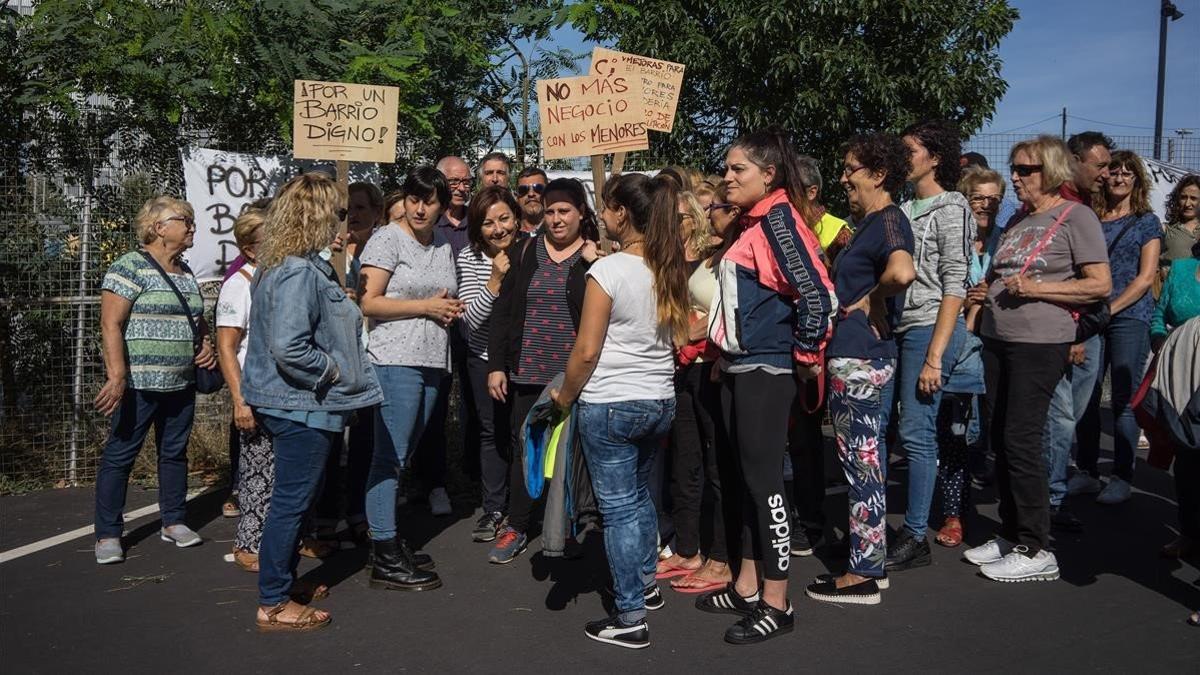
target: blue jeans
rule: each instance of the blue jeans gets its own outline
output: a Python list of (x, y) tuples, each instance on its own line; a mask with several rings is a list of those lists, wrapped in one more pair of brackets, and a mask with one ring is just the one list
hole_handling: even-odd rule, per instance
[[(880, 430), (887, 430), (894, 403), (898, 401), (898, 441), (904, 447), (909, 463), (907, 512), (903, 526), (916, 538), (924, 537), (927, 527), (936, 484), (938, 459), (937, 428), (937, 417), (943, 393), (940, 389), (931, 396), (920, 395), (917, 386), (935, 326), (914, 327), (896, 336), (899, 357), (896, 375), (884, 386), (881, 397), (881, 409)], [(966, 337), (965, 325), (961, 319), (956, 325), (941, 359), (943, 385), (949, 379)], [(885, 441), (881, 440), (881, 461), (885, 466), (889, 454)]]
[(187, 481), (187, 463), (186, 452), (194, 417), (195, 390), (190, 388), (176, 392), (161, 392), (127, 389), (117, 409), (113, 414), (110, 434), (103, 449), (96, 480), (95, 501), (95, 534), (97, 539), (121, 537), (123, 532), (123, 511), (126, 500), (129, 475), (149, 430), (153, 424), (158, 456), (159, 503), (163, 527), (184, 523)]
[(441, 369), (403, 366), (376, 366), (375, 370), (384, 394), (384, 401), (376, 409), (375, 443), (371, 466), (367, 481), (366, 512), (371, 540), (387, 541), (396, 537), (396, 500), (399, 473), (406, 465), (436, 405), (440, 386), (447, 380), (445, 371)]
[(1097, 335), (1085, 342), (1085, 362), (1080, 365), (1069, 365), (1065, 375), (1059, 382), (1050, 403), (1044, 435), (1044, 458), (1049, 471), (1049, 484), (1050, 504), (1055, 507), (1060, 506), (1067, 493), (1067, 469), (1077, 426), (1083, 417), (1094, 388), (1099, 369), (1100, 340)]
[(1100, 334), (1099, 365), (1097, 380), (1080, 427), (1077, 460), (1078, 468), (1098, 477), (1099, 444), (1101, 428), (1099, 410), (1105, 371), (1111, 375), (1111, 404), (1114, 423), (1114, 460), (1112, 475), (1132, 482), (1139, 429), (1129, 404), (1145, 373), (1149, 348), (1149, 325), (1142, 321), (1117, 315)]
[(312, 428), (294, 421), (259, 414), (257, 421), (272, 438), (275, 460), (275, 480), (259, 549), (259, 603), (264, 606), (273, 606), (288, 599), (288, 592), (294, 581), (294, 575), (299, 559), (298, 545), (301, 525), (318, 491), (326, 461), (333, 445), (335, 432)]
[(622, 621), (628, 624), (640, 621), (646, 616), (643, 590), (655, 581), (657, 554), (657, 517), (648, 486), (650, 469), (661, 440), (670, 430), (675, 412), (675, 399), (592, 403), (578, 402), (577, 419), (583, 450), (604, 524), (604, 542), (614, 584), (616, 607)]

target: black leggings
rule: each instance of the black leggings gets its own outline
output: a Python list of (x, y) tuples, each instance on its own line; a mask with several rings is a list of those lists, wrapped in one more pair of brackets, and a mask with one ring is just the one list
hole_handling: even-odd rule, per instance
[(519, 442), (519, 436), (526, 417), (544, 389), (542, 385), (526, 385), (514, 383), (510, 379), (508, 387), (508, 398), (511, 405), (511, 423), (509, 492), (508, 525), (520, 533), (528, 533), (534, 514), (535, 506), (542, 501), (530, 498), (526, 487), (522, 455), (524, 451)]
[(796, 393), (795, 379), (791, 373), (774, 374), (757, 370), (736, 374), (723, 374), (722, 410), (743, 478), (743, 555), (759, 562), (763, 577), (768, 580), (783, 581), (787, 580), (790, 558), (790, 509), (784, 488), (782, 458), (787, 448), (789, 412)]

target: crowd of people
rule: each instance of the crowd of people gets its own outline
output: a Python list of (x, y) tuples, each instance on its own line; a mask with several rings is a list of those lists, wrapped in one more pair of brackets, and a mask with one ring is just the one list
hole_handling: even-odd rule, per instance
[[(1200, 228), (1200, 175), (1176, 183), (1162, 225), (1150, 206), (1150, 181), (1141, 159), (1096, 132), (1021, 141), (1010, 150), (1008, 181), (976, 153), (962, 154), (960, 130), (935, 119), (894, 134), (866, 133), (846, 142), (837, 181), (848, 202), (848, 221), (825, 209), (820, 168), (774, 127), (742, 136), (729, 147), (719, 177), (682, 167), (612, 176), (592, 201), (584, 184), (528, 166), (516, 174), (504, 153), (487, 154), (474, 171), (459, 156), (413, 168), (390, 195), (368, 182), (343, 187), (323, 172), (303, 173), (243, 211), (233, 228), (241, 256), (221, 287), (211, 339), (197, 282), (181, 258), (196, 233), (192, 206), (167, 195), (147, 201), (135, 219), (140, 246), (112, 264), (102, 283), (103, 352), (107, 378), (94, 403), (113, 420), (96, 483), (96, 562), (122, 562), (122, 513), (130, 469), (152, 426), (157, 448), (163, 540), (188, 548), (203, 541), (185, 522), (186, 452), (196, 397), (222, 378), (230, 393), (233, 492), (224, 515), (239, 518), (232, 560), (258, 576), (257, 626), (264, 631), (306, 631), (326, 626), (332, 617), (311, 604), (330, 592), (324, 584), (296, 582), (298, 558), (333, 556), (345, 541), (368, 547), (371, 588), (423, 592), (443, 585), (431, 556), (408, 545), (397, 507), (414, 494), (404, 480), (419, 479), (435, 516), (455, 512), (445, 485), (447, 434), (459, 433), (482, 506), (470, 537), (489, 546), (480, 563), (511, 564), (541, 531), (543, 555), (574, 557), (586, 536), (602, 532), (615, 612), (583, 627), (592, 639), (632, 649), (649, 646), (648, 612), (664, 606), (664, 586), (695, 597), (697, 610), (736, 616), (723, 637), (733, 644), (754, 644), (793, 630), (789, 562), (823, 546), (845, 550), (845, 570), (802, 582), (811, 601), (876, 605), (895, 574), (932, 563), (931, 545), (964, 546), (974, 490), (993, 484), (999, 501), (999, 530), (974, 533), (962, 556), (995, 582), (1051, 581), (1061, 576), (1050, 532), (1082, 527), (1065, 498), (1085, 494), (1111, 506), (1131, 499), (1142, 421), (1162, 467), (1174, 461), (1180, 534), (1161, 554), (1195, 560), (1200, 554)], [(844, 540), (827, 536), (823, 425), (830, 422), (848, 489)], [(1100, 473), (1100, 404), (1105, 380), (1110, 381), (1115, 455), (1106, 481)], [(902, 468), (907, 499), (901, 526), (888, 530), (887, 484)]]

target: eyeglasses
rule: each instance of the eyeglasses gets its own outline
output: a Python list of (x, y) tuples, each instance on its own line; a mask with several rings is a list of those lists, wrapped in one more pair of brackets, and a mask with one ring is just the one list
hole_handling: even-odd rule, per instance
[(1137, 175), (1135, 173), (1129, 170), (1110, 170), (1109, 175), (1112, 178), (1123, 178), (1127, 179), (1135, 177)]
[(453, 186), (468, 186), (472, 183), (470, 178), (452, 178), (447, 180), (448, 185)]
[(518, 196), (526, 196), (531, 190), (537, 194), (540, 195), (544, 193), (546, 185), (541, 183), (533, 183), (535, 184), (519, 185), (517, 187), (517, 192)]
[(1043, 168), (1043, 164), (1012, 164), (1011, 169), (1012, 173), (1022, 177), (1027, 177), (1035, 173), (1040, 173)]
[(705, 207), (706, 211), (710, 212), (718, 210), (732, 209), (735, 205), (728, 203), (715, 203), (715, 202)]
[(179, 216), (174, 216), (158, 221), (161, 223), (168, 223), (172, 221), (178, 221), (182, 223), (187, 227), (190, 228), (195, 226), (195, 221), (193, 217)]
[(843, 177), (848, 178), (858, 171), (868, 168), (864, 165), (860, 165), (856, 167), (852, 167), (851, 165), (845, 165), (842, 174)]
[(1000, 203), (1001, 199), (999, 196), (989, 195), (974, 195), (969, 198), (969, 202), (972, 206), (983, 205), (995, 205)]

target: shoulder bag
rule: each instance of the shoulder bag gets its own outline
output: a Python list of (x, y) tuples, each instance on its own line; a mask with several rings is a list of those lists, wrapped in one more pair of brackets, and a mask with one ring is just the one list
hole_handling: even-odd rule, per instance
[[(185, 313), (192, 331), (193, 339), (194, 354), (198, 354), (203, 349), (203, 339), (196, 319), (191, 315), (190, 306), (185, 297), (170, 277), (158, 262), (147, 252), (139, 249), (140, 254), (156, 269), (174, 293)], [(215, 367), (211, 369), (195, 366), (195, 384), (197, 392), (203, 394), (211, 394), (220, 390), (224, 385), (224, 378), (219, 368)]]

